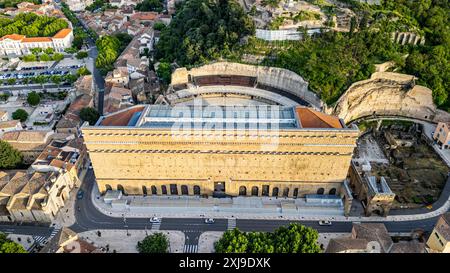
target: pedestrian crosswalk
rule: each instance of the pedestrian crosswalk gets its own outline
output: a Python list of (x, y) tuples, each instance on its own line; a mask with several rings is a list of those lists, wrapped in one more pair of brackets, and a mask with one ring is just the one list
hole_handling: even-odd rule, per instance
[(198, 245), (185, 245), (184, 248), (183, 253), (197, 253), (198, 251)]
[(161, 223), (152, 223), (152, 227), (151, 230), (159, 230), (160, 228)]
[(58, 228), (54, 228), (51, 233), (49, 239), (53, 238), (61, 229), (60, 227), (56, 227)]
[(39, 245), (44, 245), (44, 241), (46, 241), (47, 237), (43, 236), (32, 236), (34, 242), (33, 242), (27, 250), (29, 252), (30, 252), (36, 247)]
[(236, 219), (234, 218), (229, 218), (228, 220), (228, 224), (227, 228), (228, 230), (232, 230), (232, 229), (236, 228)]

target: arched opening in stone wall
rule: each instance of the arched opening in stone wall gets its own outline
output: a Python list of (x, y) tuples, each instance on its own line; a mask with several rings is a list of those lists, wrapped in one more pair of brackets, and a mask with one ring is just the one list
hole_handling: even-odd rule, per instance
[(283, 191), (283, 197), (288, 197), (289, 193), (289, 189), (287, 186)]
[(319, 195), (323, 195), (324, 193), (324, 188), (320, 188), (317, 190), (317, 194)]
[(187, 195), (189, 194), (188, 187), (187, 185), (181, 185), (181, 191), (182, 195)]
[(142, 186), (142, 191), (144, 196), (148, 195), (147, 194), (147, 190), (146, 186)]
[(242, 196), (246, 196), (247, 194), (246, 190), (247, 192), (247, 190), (245, 186), (240, 186), (239, 191), (239, 195)]
[(107, 184), (105, 186), (105, 191), (111, 190), (109, 191), (111, 191), (112, 189), (111, 185)]
[(194, 192), (194, 195), (200, 195), (200, 186), (196, 185), (195, 184), (193, 188)]
[(119, 191), (123, 191), (121, 192), (125, 195), (124, 187), (123, 186), (119, 184), (118, 186), (117, 184), (117, 190)]
[(167, 195), (167, 188), (164, 184), (163, 186), (162, 184), (161, 189), (163, 195)]
[(151, 188), (152, 195), (156, 195), (157, 194), (157, 190), (156, 186), (152, 185)]
[(330, 188), (329, 195), (336, 195), (336, 188), (332, 188), (331, 190)]
[(278, 187), (274, 187), (272, 190), (272, 197), (278, 197), (279, 192), (279, 188)]
[(294, 188), (293, 195), (294, 198), (297, 198), (298, 196), (299, 189), (298, 188)]
[(251, 193), (253, 197), (254, 196), (258, 196), (258, 194), (259, 190), (257, 186), (253, 186), (252, 189)]
[(176, 184), (170, 184), (170, 194), (173, 195), (178, 195), (178, 189)]
[(269, 185), (263, 185), (262, 188), (262, 196), (269, 196)]

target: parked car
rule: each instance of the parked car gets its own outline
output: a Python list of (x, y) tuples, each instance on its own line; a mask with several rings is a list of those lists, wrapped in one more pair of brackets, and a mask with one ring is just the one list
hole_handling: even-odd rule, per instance
[(80, 200), (82, 199), (84, 195), (84, 191), (83, 190), (79, 190), (77, 194), (77, 199)]
[(157, 217), (154, 217), (150, 218), (150, 223), (161, 223), (161, 219)]
[(321, 220), (320, 222), (319, 220), (319, 225), (322, 226), (331, 226), (332, 225), (331, 221), (325, 220)]
[(212, 218), (208, 218), (204, 220), (204, 223), (208, 224), (212, 224), (216, 221)]

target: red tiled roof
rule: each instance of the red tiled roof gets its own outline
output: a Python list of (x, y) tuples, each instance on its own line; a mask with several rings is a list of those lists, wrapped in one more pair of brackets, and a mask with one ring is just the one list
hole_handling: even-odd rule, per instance
[(62, 29), (56, 33), (53, 37), (53, 38), (57, 38), (59, 39), (64, 38), (72, 32), (72, 29), (66, 28), (64, 29)]
[(18, 41), (16, 40), (21, 40), (25, 38), (25, 36), (24, 35), (14, 34), (9, 34), (11, 35), (6, 35), (0, 38), (0, 41), (6, 39), (10, 39), (14, 40)]
[(137, 112), (143, 111), (145, 107), (143, 106), (141, 107), (134, 107), (127, 110), (115, 113), (108, 116), (104, 119), (102, 120), (101, 125), (104, 126), (126, 126), (130, 120), (133, 115)]
[(297, 107), (296, 110), (298, 114), (302, 129), (303, 128), (343, 128), (343, 127), (338, 117), (333, 116), (322, 113), (314, 110), (310, 108), (302, 107)]
[(22, 41), (23, 43), (28, 42), (52, 42), (52, 38), (48, 37), (32, 37), (28, 38), (24, 38)]

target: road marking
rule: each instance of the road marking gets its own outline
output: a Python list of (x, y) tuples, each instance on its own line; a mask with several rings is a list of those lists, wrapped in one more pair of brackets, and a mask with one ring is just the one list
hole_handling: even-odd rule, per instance
[(31, 245), (27, 250), (29, 252), (30, 252), (38, 245), (43, 245), (45, 240), (46, 240), (46, 237), (44, 236), (32, 236), (32, 237), (34, 241)]
[(160, 228), (161, 223), (152, 223), (152, 227), (151, 230), (159, 230)]
[(54, 228), (49, 237), (49, 240), (53, 238), (61, 229), (59, 226), (58, 228)]
[(230, 218), (229, 217), (228, 222), (227, 230), (231, 230), (235, 228), (236, 226), (236, 219), (234, 218)]
[(185, 245), (184, 248), (183, 253), (197, 253), (198, 251), (198, 245)]

